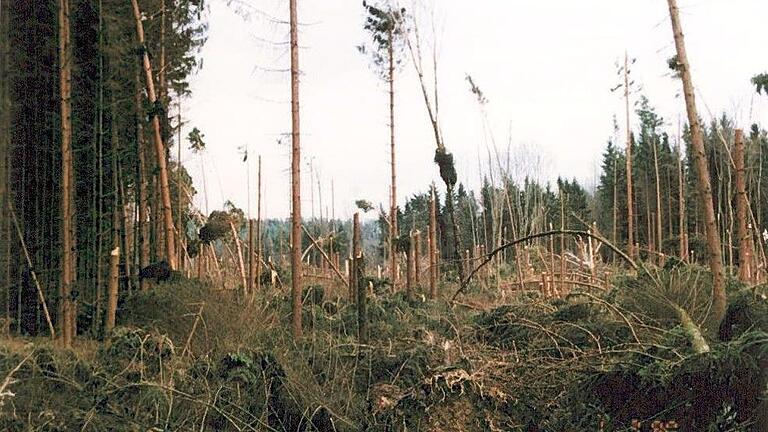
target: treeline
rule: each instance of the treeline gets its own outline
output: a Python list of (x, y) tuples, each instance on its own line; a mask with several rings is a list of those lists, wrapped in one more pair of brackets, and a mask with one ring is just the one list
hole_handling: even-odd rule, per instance
[[(686, 149), (690, 148), (690, 135), (687, 125), (674, 126), (673, 134), (664, 128), (665, 122), (655, 111), (647, 99), (642, 98), (637, 111), (637, 126), (631, 136), (632, 156), (634, 239), (641, 258), (659, 261), (663, 255), (704, 262), (706, 254), (705, 221), (700, 207), (702, 200), (697, 196), (692, 158)], [(715, 211), (722, 243), (722, 253), (726, 265), (734, 266), (739, 264), (736, 204), (737, 193), (735, 155), (735, 139), (737, 123), (725, 114), (718, 119), (702, 123)], [(603, 155), (601, 176), (596, 190), (593, 208), (594, 218), (604, 236), (623, 248), (628, 250), (626, 146), (610, 140)], [(768, 216), (768, 206), (765, 201), (768, 184), (768, 134), (756, 124), (743, 133), (745, 186), (749, 207), (746, 221), (758, 254), (764, 260), (763, 234)]]
[[(0, 23), (0, 102), (0, 156), (0, 210), (3, 218), (0, 228), (0, 283), (4, 315), (12, 322), (5, 325), (21, 334), (37, 334), (46, 326), (41, 305), (43, 298), (51, 312), (53, 324), (62, 328), (62, 307), (69, 302), (73, 307), (69, 329), (81, 334), (99, 328), (102, 320), (110, 251), (119, 246), (121, 273), (130, 289), (138, 267), (167, 258), (163, 239), (168, 231), (162, 222), (163, 205), (160, 163), (153, 139), (153, 118), (159, 120), (173, 218), (176, 227), (178, 263), (183, 263), (187, 227), (195, 218), (188, 208), (194, 193), (189, 175), (175, 160), (180, 138), (179, 105), (189, 92), (189, 75), (199, 66), (197, 52), (205, 41), (206, 26), (203, 0), (140, 0), (137, 4), (145, 43), (139, 43), (135, 10), (131, 0), (2, 0)], [(145, 55), (150, 61), (156, 101), (151, 104), (143, 62)], [(67, 219), (72, 227), (65, 240), (63, 220)], [(71, 275), (63, 275), (63, 268), (71, 269)], [(65, 266), (65, 247), (70, 266)], [(67, 293), (60, 288), (71, 284)]]

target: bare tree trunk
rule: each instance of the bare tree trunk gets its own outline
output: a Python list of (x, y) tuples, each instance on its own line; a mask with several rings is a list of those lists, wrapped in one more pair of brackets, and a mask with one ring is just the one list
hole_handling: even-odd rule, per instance
[(618, 176), (618, 165), (616, 159), (614, 164), (613, 193), (613, 202), (612, 217), (613, 215), (612, 224), (612, 241), (617, 245), (618, 215), (618, 182), (617, 184)]
[[(239, 238), (239, 233), (236, 229), (233, 222), (230, 221), (230, 226), (236, 248), (237, 256), (236, 256), (238, 268), (240, 273), (242, 286), (244, 292), (247, 288), (247, 278), (243, 256), (240, 237)], [(248, 294), (245, 291), (244, 294)]]
[(181, 114), (181, 101), (179, 97), (178, 108), (178, 120), (177, 159), (177, 217), (177, 224), (176, 222), (178, 245), (177, 243), (178, 261), (179, 269), (184, 269), (186, 260), (186, 229), (182, 222), (183, 207), (182, 202), (182, 187), (182, 140), (181, 133), (182, 129)]
[(458, 224), (455, 215), (454, 202), (453, 185), (447, 185), (446, 190), (446, 211), (450, 218), (451, 225), (454, 242), (453, 245), (453, 253), (460, 281), (464, 279), (464, 267), (463, 267), (460, 253), (461, 247), (461, 237), (460, 239)]
[(352, 234), (351, 243), (349, 247), (349, 251), (350, 257), (348, 261), (349, 262), (348, 285), (348, 293), (350, 301), (357, 301), (357, 289), (358, 285), (356, 269), (355, 270), (356, 258), (355, 248), (359, 242), (357, 238), (357, 231), (355, 231), (355, 220), (359, 219), (359, 214), (355, 212), (353, 219)]
[(9, 191), (10, 183), (10, 159), (11, 149), (10, 126), (11, 122), (9, 90), (10, 86), (9, 67), (10, 49), (9, 34), (9, 13), (7, 2), (1, 1), (2, 5), (0, 12), (0, 37), (2, 41), (0, 56), (0, 87), (2, 91), (0, 95), (0, 144), (0, 194), (0, 232), (3, 237), (1, 243), (6, 243), (0, 256), (0, 262), (5, 262), (3, 270), (3, 277), (0, 283), (6, 287), (3, 291), (4, 314), (6, 320), (0, 331), (4, 334), (9, 334), (11, 321), (10, 312), (11, 246), (11, 236), (10, 218), (6, 212), (6, 208), (11, 199)]
[(627, 206), (628, 246), (628, 253), (631, 258), (635, 259), (634, 242), (634, 226), (633, 203), (632, 168), (632, 148), (630, 122), (629, 93), (629, 87), (628, 56), (625, 51), (624, 74), (624, 90), (626, 113), (626, 172), (627, 194)]
[(257, 212), (256, 235), (256, 252), (257, 256), (256, 263), (256, 285), (257, 291), (261, 289), (262, 256), (261, 218), (262, 203), (261, 186), (261, 157), (259, 154), (258, 161), (257, 186)]
[(292, 333), (295, 339), (300, 339), (302, 335), (302, 301), (301, 297), (302, 291), (301, 233), (300, 166), (300, 134), (299, 89), (299, 53), (297, 23), (297, 0), (289, 0), (290, 16), (290, 40), (291, 62), (291, 103), (292, 125), (292, 166), (291, 170), (292, 188), (292, 230), (291, 253), (292, 283)]
[(682, 31), (679, 16), (679, 11), (676, 0), (668, 0), (669, 11), (676, 45), (678, 66), (682, 80), (688, 118), (690, 126), (693, 156), (698, 178), (697, 186), (704, 210), (706, 229), (708, 256), (710, 267), (713, 277), (711, 319), (711, 326), (717, 326), (725, 315), (727, 304), (725, 288), (725, 279), (721, 249), (721, 242), (713, 205), (709, 171), (702, 133), (697, 112), (693, 85)]
[(685, 199), (685, 185), (683, 175), (681, 150), (682, 142), (678, 139), (677, 157), (678, 173), (678, 184), (679, 228), (679, 240), (680, 258), (687, 263), (688, 259), (688, 252), (687, 235), (685, 209), (686, 208)]
[(437, 256), (438, 252), (437, 243), (437, 228), (436, 205), (435, 187), (433, 183), (431, 190), (430, 203), (429, 238), (429, 248), (430, 282), (430, 298), (435, 299), (437, 298), (437, 277), (438, 267)]
[(733, 156), (736, 170), (735, 176), (737, 199), (736, 198), (737, 225), (739, 245), (739, 279), (746, 284), (752, 281), (752, 259), (751, 236), (748, 227), (748, 199), (746, 191), (745, 158), (745, 150), (742, 130), (738, 129), (735, 132), (735, 139)]
[(71, 297), (72, 287), (75, 280), (74, 229), (72, 222), (73, 215), (72, 206), (73, 195), (72, 184), (73, 179), (72, 162), (71, 86), (72, 54), (70, 33), (69, 0), (59, 0), (59, 46), (61, 117), (61, 139), (62, 161), (61, 169), (62, 183), (62, 205), (61, 209), (62, 227), (62, 270), (60, 294), (61, 304), (59, 316), (61, 320), (61, 335), (64, 346), (70, 347), (76, 334), (75, 308)]
[[(54, 328), (43, 292), (35, 271), (29, 252), (25, 242), (21, 227), (10, 200), (7, 201), (8, 206), (7, 206), (14, 224), (15, 229), (25, 258), (29, 269), (30, 269), (30, 274), (38, 294), (38, 299), (43, 309), (44, 316), (50, 332), (52, 340), (56, 338), (56, 332)], [(17, 330), (20, 330), (20, 319), (17, 325)], [(16, 310), (21, 310), (19, 305)], [(21, 296), (21, 291), (19, 291), (19, 296)]]
[(414, 276), (414, 282), (416, 286), (419, 286), (421, 282), (420, 274), (421, 268), (420, 262), (421, 254), (421, 235), (420, 231), (415, 231), (412, 236), (413, 246)]
[(150, 104), (155, 111), (152, 117), (152, 121), (159, 174), (163, 219), (164, 223), (165, 255), (170, 266), (174, 270), (178, 269), (176, 257), (174, 224), (172, 212), (165, 147), (162, 139), (159, 114), (156, 109), (158, 101), (155, 92), (151, 66), (144, 38), (144, 31), (140, 11), (137, 0), (131, 0), (136, 26), (138, 41), (143, 50), (143, 66), (145, 74), (147, 91)]
[(413, 261), (414, 257), (413, 246), (413, 238), (412, 233), (409, 237), (409, 242), (408, 246), (406, 250), (406, 294), (409, 299), (412, 293), (413, 283)]
[(657, 238), (656, 245), (656, 249), (659, 253), (659, 264), (663, 266), (663, 250), (662, 246), (663, 238), (661, 201), (660, 186), (660, 178), (658, 160), (657, 144), (654, 140), (653, 145), (653, 151), (655, 175), (656, 208), (656, 232)]
[(119, 273), (120, 247), (115, 247), (110, 254), (110, 264), (107, 309), (105, 325), (105, 335), (107, 335), (114, 329), (116, 320), (116, 313), (118, 297)]
[(359, 343), (364, 344), (368, 342), (367, 317), (367, 294), (368, 284), (365, 277), (365, 266), (361, 243), (361, 230), (360, 226), (359, 213), (355, 213), (353, 217), (353, 272), (349, 280), (355, 280), (356, 298), (356, 303), (358, 318), (358, 339)]
[(396, 244), (399, 236), (398, 227), (398, 218), (396, 184), (395, 134), (394, 113), (394, 77), (395, 71), (394, 67), (393, 38), (391, 29), (388, 35), (389, 36), (388, 53), (389, 68), (388, 72), (389, 96), (390, 136), (391, 187), (390, 196), (390, 231), (389, 235), (390, 239), (390, 269), (392, 281), (392, 289), (396, 291), (396, 286), (398, 282), (397, 257)]
[(248, 220), (248, 266), (246, 290), (246, 294), (250, 295), (253, 294), (254, 270), (254, 227), (253, 220), (249, 215)]

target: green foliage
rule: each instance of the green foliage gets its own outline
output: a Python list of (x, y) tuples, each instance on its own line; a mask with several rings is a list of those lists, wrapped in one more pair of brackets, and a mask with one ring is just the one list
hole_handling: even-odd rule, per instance
[(223, 211), (213, 211), (209, 217), (207, 222), (200, 228), (199, 235), (200, 241), (204, 244), (210, 244), (211, 242), (224, 237), (231, 231), (230, 224), (230, 214)]
[(198, 128), (194, 127), (189, 133), (187, 139), (190, 145), (189, 148), (195, 152), (199, 152), (204, 150), (207, 144), (203, 141), (204, 136)]
[(762, 94), (763, 90), (766, 90), (768, 94), (768, 73), (763, 73), (754, 76), (751, 80), (752, 83), (755, 87), (758, 94)]
[(373, 209), (374, 207), (369, 201), (361, 199), (360, 200), (356, 200), (355, 203), (356, 207), (366, 213)]
[[(389, 67), (397, 68), (401, 62), (407, 30), (406, 25), (408, 19), (405, 8), (397, 8), (390, 0), (382, 0), (376, 3), (362, 2), (366, 13), (364, 29), (369, 35), (370, 39), (367, 44), (362, 44), (357, 47), (361, 54), (370, 56), (374, 70), (384, 79), (389, 79)], [(392, 48), (393, 64), (389, 64), (389, 52)]]

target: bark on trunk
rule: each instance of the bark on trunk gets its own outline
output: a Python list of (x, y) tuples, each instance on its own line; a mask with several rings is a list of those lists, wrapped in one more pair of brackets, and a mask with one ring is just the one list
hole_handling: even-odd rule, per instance
[[(175, 234), (171, 203), (165, 146), (162, 139), (159, 112), (155, 112), (152, 118), (156, 155), (158, 165), (163, 219), (164, 225), (165, 257), (173, 270), (177, 269), (177, 259), (175, 244)], [(139, 44), (142, 48), (142, 58), (148, 96), (150, 105), (156, 110), (157, 99), (149, 56), (145, 48), (144, 31), (140, 11), (137, 0), (131, 0), (136, 24), (137, 35)]]
[(437, 227), (436, 206), (435, 187), (433, 183), (432, 188), (430, 202), (429, 238), (429, 247), (430, 289), (430, 299), (437, 299), (437, 264), (438, 266), (437, 257)]
[(243, 256), (240, 237), (234, 225), (234, 223), (230, 222), (230, 226), (236, 248), (237, 256), (236, 256), (238, 267), (240, 273), (242, 286), (243, 288), (244, 294), (247, 294), (247, 278)]
[(261, 155), (258, 159), (257, 188), (257, 210), (256, 233), (256, 288), (259, 292), (261, 288), (262, 256), (261, 229), (261, 203), (262, 199), (261, 194)]
[(687, 231), (686, 229), (685, 202), (685, 186), (683, 176), (681, 147), (682, 143), (679, 142), (677, 151), (678, 177), (678, 184), (679, 228), (679, 240), (680, 258), (687, 263), (688, 259)]
[(61, 167), (62, 183), (61, 211), (62, 223), (62, 265), (60, 294), (61, 304), (59, 312), (61, 336), (64, 346), (70, 347), (76, 333), (75, 308), (71, 296), (72, 286), (75, 280), (74, 229), (72, 222), (73, 215), (72, 206), (72, 183), (73, 179), (72, 166), (71, 91), (71, 48), (69, 12), (69, 0), (59, 0), (59, 44), (61, 116), (61, 139), (62, 163)]
[(393, 37), (392, 31), (388, 34), (389, 40), (388, 51), (389, 71), (388, 69), (389, 99), (390, 133), (391, 181), (390, 202), (390, 231), (389, 235), (390, 239), (390, 268), (392, 283), (392, 290), (395, 291), (398, 280), (396, 243), (399, 237), (397, 215), (396, 172), (395, 144), (394, 105), (394, 75), (395, 71), (394, 66)]
[(446, 203), (446, 210), (449, 215), (454, 242), (453, 243), (453, 258), (455, 262), (459, 280), (464, 280), (464, 267), (463, 267), (460, 253), (461, 247), (461, 240), (459, 234), (458, 224), (455, 216), (453, 186), (447, 186)]
[(295, 339), (302, 338), (302, 301), (301, 297), (302, 291), (301, 231), (300, 168), (300, 127), (299, 104), (299, 54), (297, 24), (297, 0), (289, 0), (290, 16), (290, 41), (291, 63), (291, 105), (292, 127), (292, 161), (291, 174), (292, 212), (291, 265), (292, 269), (292, 333)]
[(739, 280), (745, 283), (752, 282), (752, 257), (751, 238), (748, 227), (748, 199), (746, 189), (745, 160), (745, 150), (742, 130), (738, 129), (735, 132), (735, 137), (734, 150), (733, 154), (736, 172), (735, 174), (737, 199), (736, 198), (737, 225), (739, 244)]
[(106, 318), (105, 327), (105, 334), (107, 335), (114, 329), (116, 320), (116, 313), (118, 297), (119, 273), (119, 267), (120, 251), (119, 247), (115, 247), (110, 253), (108, 297)]
[(725, 288), (725, 278), (721, 250), (721, 241), (717, 226), (713, 203), (709, 171), (702, 133), (697, 112), (693, 85), (682, 31), (679, 16), (679, 11), (676, 0), (668, 0), (669, 10), (676, 48), (678, 66), (683, 83), (683, 87), (691, 133), (692, 154), (698, 177), (697, 188), (703, 205), (705, 221), (709, 265), (713, 276), (711, 320), (710, 325), (715, 328), (725, 315), (727, 304)]
[(657, 146), (656, 141), (653, 144), (653, 151), (655, 175), (656, 208), (656, 249), (659, 254), (659, 259), (658, 263), (663, 266), (663, 250), (662, 246), (663, 238), (663, 232), (662, 227), (663, 223), (662, 216), (661, 204), (660, 181)]
[(368, 285), (365, 276), (365, 267), (361, 244), (361, 230), (360, 226), (359, 213), (355, 213), (353, 219), (353, 267), (354, 271), (351, 278), (355, 280), (356, 296), (356, 301), (358, 320), (358, 342), (362, 344), (366, 344), (368, 340), (367, 319), (367, 293)]
[(418, 286), (421, 284), (420, 271), (421, 273), (420, 257), (421, 259), (421, 235), (420, 231), (415, 231), (412, 238), (413, 244), (414, 280), (415, 285)]
[(635, 257), (634, 244), (634, 226), (633, 203), (632, 168), (632, 149), (631, 140), (630, 117), (629, 100), (628, 57), (625, 52), (624, 74), (625, 84), (624, 82), (626, 115), (626, 173), (627, 195), (627, 207), (628, 245), (627, 247), (629, 256), (634, 259)]

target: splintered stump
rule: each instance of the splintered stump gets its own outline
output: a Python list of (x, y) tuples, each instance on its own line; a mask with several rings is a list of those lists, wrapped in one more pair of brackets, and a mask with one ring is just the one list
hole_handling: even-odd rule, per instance
[(105, 328), (105, 333), (108, 334), (114, 329), (116, 320), (116, 313), (118, 297), (119, 273), (119, 260), (120, 254), (118, 246), (111, 251), (110, 256), (108, 295), (108, 301)]

